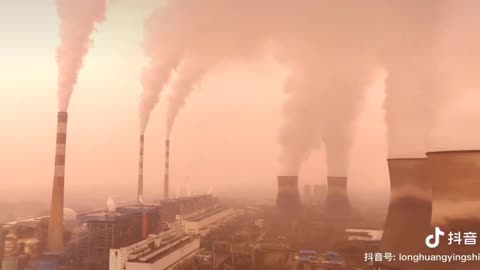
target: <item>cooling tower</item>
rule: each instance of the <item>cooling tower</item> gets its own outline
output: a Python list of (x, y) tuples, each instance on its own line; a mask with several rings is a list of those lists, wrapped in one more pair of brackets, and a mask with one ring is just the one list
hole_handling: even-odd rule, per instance
[(142, 135), (140, 136), (139, 153), (139, 164), (138, 179), (137, 198), (140, 203), (144, 202), (143, 201), (143, 171), (144, 151), (144, 135)]
[[(426, 174), (426, 158), (401, 158), (397, 159), (388, 159), (388, 164), (390, 179), (390, 202), (381, 245), (381, 251), (386, 252), (412, 254), (426, 251), (425, 238), (430, 232), (430, 227), (432, 207), (431, 194), (431, 185)], [(400, 269), (407, 269), (411, 270), (422, 269), (419, 264), (395, 261), (387, 265), (394, 266)]]
[[(432, 184), (432, 193), (433, 205), (432, 212), (432, 223), (433, 227), (437, 226), (446, 234), (440, 243), (440, 246), (432, 252), (436, 254), (465, 254), (478, 253), (478, 245), (468, 245), (466, 241), (469, 232), (480, 233), (480, 193), (479, 189), (480, 185), (480, 150), (470, 150), (466, 151), (451, 151), (433, 152), (427, 153), (427, 169), (428, 175)], [(438, 264), (434, 269), (445, 269), (468, 270), (478, 269), (478, 262)], [(460, 232), (461, 244), (455, 242), (448, 246), (448, 234), (451, 232)]]
[(331, 215), (343, 215), (348, 213), (350, 209), (350, 204), (348, 199), (347, 188), (347, 177), (338, 177), (328, 176), (327, 179), (328, 185), (326, 203), (326, 211)]
[(67, 124), (68, 116), (67, 112), (58, 112), (56, 142), (56, 148), (55, 163), (52, 196), (48, 229), (47, 247), (48, 251), (60, 251), (63, 247), (63, 235), (64, 231), (63, 228), (64, 190), (64, 182), (65, 164), (66, 154)]
[(165, 166), (164, 185), (164, 198), (165, 200), (169, 199), (169, 155), (170, 141), (168, 138), (165, 142)]
[(298, 176), (278, 176), (278, 187), (277, 200), (276, 204), (280, 212), (287, 213), (294, 213), (298, 211), (301, 206), (298, 188)]

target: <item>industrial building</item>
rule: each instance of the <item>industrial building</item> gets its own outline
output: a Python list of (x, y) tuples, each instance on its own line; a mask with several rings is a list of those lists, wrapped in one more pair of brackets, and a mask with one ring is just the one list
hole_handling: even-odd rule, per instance
[(197, 214), (187, 218), (183, 220), (183, 224), (184, 232), (189, 235), (199, 235), (204, 236), (210, 232), (211, 226), (217, 225), (221, 225), (233, 219), (236, 215), (235, 210), (230, 208), (216, 207), (214, 208)]
[[(2, 270), (19, 269), (46, 269), (53, 270), (62, 268), (76, 270), (108, 270), (111, 259), (110, 250), (122, 251), (134, 247), (141, 246), (147, 241), (151, 252), (138, 257), (138, 262), (131, 261), (131, 265), (138, 265), (137, 269), (148, 269), (149, 264), (157, 266), (157, 261), (171, 260), (178, 257), (176, 250), (191, 250), (193, 257), (194, 251), (198, 251), (199, 245), (198, 237), (193, 235), (185, 235), (183, 217), (197, 217), (201, 223), (200, 227), (218, 220), (227, 209), (220, 207), (217, 199), (210, 195), (201, 195), (172, 200), (162, 201), (157, 205), (132, 205), (120, 207), (112, 210), (99, 211), (77, 215), (72, 210), (64, 209), (63, 234), (62, 250), (58, 252), (49, 252), (47, 248), (48, 217), (40, 217), (12, 222), (2, 227), (0, 245), (3, 246), (1, 255), (2, 265)], [(180, 230), (173, 236), (173, 228)], [(184, 260), (185, 255), (182, 251), (180, 260)]]

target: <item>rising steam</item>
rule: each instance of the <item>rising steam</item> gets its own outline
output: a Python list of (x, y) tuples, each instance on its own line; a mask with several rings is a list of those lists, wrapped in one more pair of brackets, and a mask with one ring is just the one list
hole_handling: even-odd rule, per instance
[(147, 21), (145, 25), (144, 50), (149, 62), (143, 70), (141, 80), (143, 88), (140, 105), (140, 131), (143, 135), (146, 128), (152, 112), (159, 100), (160, 94), (164, 88), (170, 77), (171, 72), (177, 67), (182, 57), (182, 51), (179, 44), (171, 39), (171, 32), (169, 26), (163, 24), (163, 20), (169, 17), (164, 13), (161, 7), (155, 11)]
[(108, 212), (112, 213), (116, 211), (116, 206), (115, 202), (112, 197), (108, 197), (106, 204), (107, 210)]
[(170, 1), (156, 11), (150, 19), (146, 28), (145, 51), (150, 60), (150, 64), (145, 68), (142, 80), (144, 90), (142, 95), (141, 112), (141, 130), (144, 131), (150, 115), (158, 100), (160, 93), (169, 79), (171, 71), (182, 61), (177, 80), (173, 84), (167, 110), (167, 136), (169, 136), (177, 115), (186, 102), (187, 98), (193, 90), (194, 84), (200, 81), (208, 70), (216, 65), (238, 59), (245, 60), (258, 56), (263, 48), (263, 43), (259, 41), (266, 37), (264, 26), (271, 25), (265, 23), (265, 19), (262, 15), (267, 14), (265, 6), (255, 1), (213, 0), (201, 1), (178, 0)]
[[(373, 52), (373, 45), (364, 40), (374, 32), (373, 23), (369, 20), (375, 13), (370, 1), (366, 1), (359, 5), (354, 2), (339, 1), (334, 4), (330, 1), (306, 1), (293, 11), (289, 11), (289, 17), (293, 20), (288, 24), (293, 28), (287, 29), (281, 37), (277, 56), (283, 62), (292, 67), (293, 71), (285, 86), (287, 98), (284, 108), (284, 122), (279, 135), (282, 148), (281, 157), (283, 173), (297, 175), (304, 160), (308, 158), (310, 152), (324, 142), (327, 154), (328, 176), (347, 176), (349, 152), (352, 143), (354, 128), (354, 122), (361, 106), (363, 93), (373, 79), (372, 74), (375, 68), (375, 59)], [(321, 15), (308, 12), (312, 10), (322, 10)]]
[(189, 57), (180, 64), (178, 76), (171, 87), (172, 92), (168, 100), (166, 126), (166, 130), (167, 138), (169, 138), (177, 116), (182, 107), (184, 106), (188, 97), (194, 89), (194, 84), (198, 82), (203, 78), (210, 67), (207, 61), (202, 61), (195, 57)]
[(439, 6), (442, 1), (432, 0), (418, 2), (414, 5), (404, 3), (400, 1), (385, 1), (382, 9), (384, 33), (379, 49), (383, 64), (387, 72), (385, 110), (388, 129), (388, 154), (390, 158), (425, 157), (428, 135), (431, 128), (436, 103), (433, 99), (435, 93), (439, 93), (439, 81), (436, 44), (438, 44), (437, 30), (439, 23)]
[(60, 36), (61, 42), (57, 50), (57, 61), (59, 73), (58, 84), (59, 111), (66, 112), (68, 108), (71, 95), (75, 84), (77, 83), (78, 73), (83, 64), (83, 60), (87, 53), (91, 42), (90, 37), (97, 24), (105, 19), (106, 5), (106, 0), (84, 0), (80, 1), (72, 0), (56, 0), (57, 11), (60, 19)]

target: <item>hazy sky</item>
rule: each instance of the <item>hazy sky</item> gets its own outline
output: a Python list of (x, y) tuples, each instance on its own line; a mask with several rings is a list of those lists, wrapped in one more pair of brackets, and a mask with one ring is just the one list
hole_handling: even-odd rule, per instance
[[(278, 151), (277, 135), (281, 120), (281, 107), (285, 97), (282, 86), (288, 72), (268, 59), (259, 59), (258, 62), (224, 65), (215, 68), (199, 86), (178, 118), (171, 139), (171, 177), (174, 187), (188, 181), (195, 192), (207, 191), (211, 185), (216, 191), (241, 187), (276, 190), (276, 175), (278, 171)], [(66, 169), (66, 196), (80, 190), (89, 190), (104, 196), (121, 191), (132, 190), (132, 198), (136, 195), (138, 154), (138, 104), (141, 91), (140, 72), (146, 61), (141, 46), (144, 22), (159, 1), (147, 0), (116, 0), (109, 6), (107, 19), (93, 36), (93, 45), (86, 58), (70, 103)], [(57, 67), (55, 61), (55, 51), (58, 44), (58, 21), (53, 1), (0, 1), (0, 31), (2, 38), (0, 47), (0, 198), (27, 198), (31, 193), (49, 200), (52, 181), (57, 103)], [(371, 193), (388, 190), (385, 129), (383, 121), (383, 90), (381, 80), (368, 93), (366, 103), (357, 125), (357, 132), (352, 153), (350, 191)], [(148, 200), (161, 191), (163, 176), (165, 97), (169, 93), (164, 93), (159, 104), (153, 113), (146, 135), (145, 170), (145, 188)], [(320, 150), (315, 152), (303, 167), (300, 183), (325, 183), (324, 153)]]

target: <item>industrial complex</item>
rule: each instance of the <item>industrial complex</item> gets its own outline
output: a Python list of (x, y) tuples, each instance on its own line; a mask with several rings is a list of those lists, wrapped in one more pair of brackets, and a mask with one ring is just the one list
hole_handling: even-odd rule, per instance
[[(479, 102), (480, 37), (475, 20), (480, 18), (480, 1), (378, 1), (338, 0), (272, 1), (220, 0), (121, 1), (97, 0), (11, 1), (0, 3), (2, 33), (11, 31), (14, 35), (4, 35), (7, 47), (0, 49), (2, 78), (11, 80), (0, 86), (10, 91), (0, 99), (8, 99), (9, 110), (0, 125), (11, 134), (0, 142), (10, 170), (1, 176), (4, 195), (12, 195), (0, 203), (6, 213), (0, 221), (0, 270), (479, 270), (480, 197)], [(56, 51), (58, 108), (54, 110), (30, 108), (50, 101), (50, 97), (37, 103), (42, 89), (51, 89), (55, 81), (46, 79), (54, 69), (46, 67), (44, 55), (29, 52), (50, 47), (55, 31), (47, 28), (57, 24), (60, 43)], [(94, 38), (101, 38), (83, 86), (82, 106), (69, 110), (70, 101)], [(189, 128), (171, 132), (190, 95), (203, 87), (214, 89), (192, 103), (203, 112), (187, 111)], [(111, 116), (110, 103), (131, 110), (129, 90), (141, 87), (137, 124), (131, 113)], [(166, 105), (163, 135), (146, 133), (156, 104)], [(178, 194), (174, 190), (183, 180), (199, 189), (211, 185), (209, 192)], [(109, 198), (105, 206), (87, 196), (104, 198), (106, 191), (114, 193), (124, 191), (120, 204)], [(11, 207), (10, 201), (32, 200), (21, 208), (33, 208), (26, 214)], [(151, 182), (143, 176), (146, 163), (156, 175)], [(75, 207), (69, 189), (79, 193), (82, 199)], [(161, 149), (159, 158), (145, 155), (147, 149)], [(276, 143), (267, 131), (278, 123)], [(129, 40), (143, 48), (143, 55), (134, 52)], [(114, 17), (105, 28), (96, 28), (110, 16)], [(51, 117), (51, 127), (35, 116)], [(85, 133), (103, 138), (93, 144)], [(164, 90), (169, 94), (165, 104), (159, 102)], [(215, 184), (225, 189), (218, 193), (212, 192)], [(55, 5), (59, 21), (51, 19)], [(278, 163), (271, 158), (278, 149)], [(312, 164), (319, 171), (304, 170)], [(35, 24), (46, 20), (45, 29)], [(92, 129), (92, 118), (100, 119)], [(36, 138), (44, 136), (52, 145)], [(36, 208), (38, 201), (48, 205)], [(241, 71), (238, 77), (229, 74)]]

